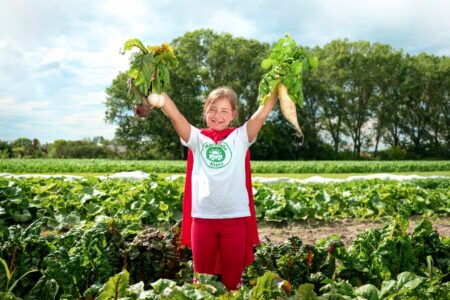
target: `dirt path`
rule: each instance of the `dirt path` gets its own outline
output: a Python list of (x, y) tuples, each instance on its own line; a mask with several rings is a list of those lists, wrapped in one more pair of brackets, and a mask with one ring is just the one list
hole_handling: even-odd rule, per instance
[[(262, 240), (267, 236), (273, 243), (281, 243), (291, 236), (299, 236), (305, 244), (314, 244), (316, 240), (324, 238), (334, 234), (340, 235), (342, 240), (348, 248), (357, 234), (368, 229), (375, 229), (383, 227), (385, 223), (385, 220), (373, 221), (367, 221), (353, 220), (352, 219), (327, 223), (314, 221), (315, 222), (290, 223), (286, 224), (264, 223), (259, 223), (258, 226), (260, 239)], [(449, 237), (450, 235), (450, 217), (444, 217), (446, 218), (432, 219), (433, 228), (440, 234), (438, 235)], [(421, 218), (415, 217), (410, 219), (410, 224), (408, 232), (413, 232), (414, 226), (420, 222)]]

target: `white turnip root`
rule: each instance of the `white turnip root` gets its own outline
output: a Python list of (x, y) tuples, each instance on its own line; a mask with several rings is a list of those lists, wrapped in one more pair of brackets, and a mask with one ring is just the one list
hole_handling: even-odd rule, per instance
[(284, 116), (294, 127), (297, 131), (299, 135), (299, 136), (303, 137), (304, 136), (298, 122), (295, 103), (293, 102), (289, 96), (287, 89), (285, 85), (279, 82), (278, 87), (278, 95), (280, 102), (281, 111)]
[(154, 93), (150, 93), (147, 99), (151, 106), (155, 107), (160, 108), (164, 105), (164, 100), (165, 102), (164, 96), (163, 96), (160, 94)]
[(150, 93), (148, 97), (147, 98), (143, 97), (141, 103), (135, 107), (135, 116), (141, 119), (146, 119), (149, 115), (153, 107), (161, 108), (164, 104), (165, 100), (163, 95), (154, 93)]

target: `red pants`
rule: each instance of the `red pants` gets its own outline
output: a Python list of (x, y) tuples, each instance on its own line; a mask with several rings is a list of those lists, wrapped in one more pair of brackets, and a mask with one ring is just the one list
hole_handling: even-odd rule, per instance
[(239, 289), (242, 283), (242, 273), (244, 265), (245, 249), (245, 218), (219, 219), (207, 219), (193, 218), (191, 230), (193, 259), (194, 265), (194, 272), (198, 273), (215, 274), (215, 270), (217, 255), (219, 255), (221, 268), (221, 276), (222, 282), (228, 290), (234, 290)]

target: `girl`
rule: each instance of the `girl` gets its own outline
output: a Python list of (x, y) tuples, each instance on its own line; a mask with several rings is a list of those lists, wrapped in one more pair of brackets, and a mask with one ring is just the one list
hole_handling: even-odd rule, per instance
[(276, 90), (270, 95), (265, 104), (258, 109), (245, 124), (238, 128), (229, 128), (230, 123), (236, 118), (238, 100), (235, 92), (227, 87), (220, 87), (210, 93), (204, 105), (203, 113), (208, 128), (202, 130), (192, 126), (178, 110), (173, 101), (164, 92), (158, 101), (150, 100), (151, 105), (162, 109), (173, 125), (183, 144), (189, 148), (186, 180), (183, 205), (182, 244), (192, 248), (195, 273), (220, 274), (222, 282), (228, 290), (235, 290), (241, 287), (243, 269), (253, 261), (253, 246), (259, 243), (251, 184), (249, 156), (248, 148), (255, 142), (258, 133), (276, 103), (278, 96)]

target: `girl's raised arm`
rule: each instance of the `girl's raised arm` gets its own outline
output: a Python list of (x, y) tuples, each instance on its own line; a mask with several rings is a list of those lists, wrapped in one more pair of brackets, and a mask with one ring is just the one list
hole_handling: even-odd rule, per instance
[(255, 139), (264, 123), (266, 118), (273, 109), (278, 99), (278, 93), (276, 88), (265, 101), (264, 105), (259, 107), (257, 111), (251, 116), (247, 123), (247, 127), (248, 141), (252, 141)]
[(161, 96), (163, 101), (158, 100), (155, 104), (150, 98), (150, 104), (156, 107), (161, 108), (164, 113), (169, 119), (172, 123), (174, 128), (177, 133), (186, 143), (189, 139), (191, 130), (191, 125), (181, 113), (178, 109), (175, 104), (171, 99), (166, 93), (162, 93)]

